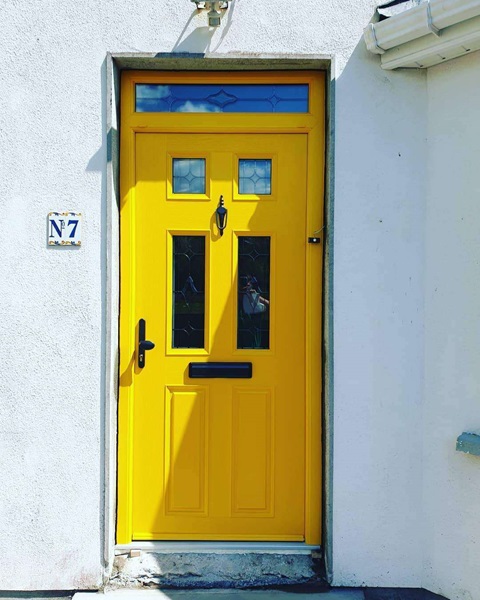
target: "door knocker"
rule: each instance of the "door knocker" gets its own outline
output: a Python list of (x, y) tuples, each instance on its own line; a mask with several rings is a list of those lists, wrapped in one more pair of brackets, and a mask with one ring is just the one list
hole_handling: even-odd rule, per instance
[(224, 203), (223, 194), (220, 197), (218, 206), (216, 210), (216, 224), (220, 234), (220, 236), (223, 236), (223, 232), (227, 225), (228, 214), (228, 210), (225, 208)]

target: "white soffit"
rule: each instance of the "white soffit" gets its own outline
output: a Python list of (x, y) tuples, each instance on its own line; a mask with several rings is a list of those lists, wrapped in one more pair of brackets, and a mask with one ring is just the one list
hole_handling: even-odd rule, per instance
[(402, 13), (375, 24), (369, 24), (364, 33), (365, 42), (370, 51), (381, 55), (382, 68), (391, 70), (399, 67), (416, 68), (426, 68), (480, 49), (480, 0), (431, 0)]

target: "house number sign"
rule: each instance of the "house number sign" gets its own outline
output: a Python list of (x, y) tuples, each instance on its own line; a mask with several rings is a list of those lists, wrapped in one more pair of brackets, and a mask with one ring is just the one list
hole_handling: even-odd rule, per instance
[(48, 246), (81, 246), (81, 228), (82, 214), (68, 211), (61, 212), (50, 212), (48, 215)]

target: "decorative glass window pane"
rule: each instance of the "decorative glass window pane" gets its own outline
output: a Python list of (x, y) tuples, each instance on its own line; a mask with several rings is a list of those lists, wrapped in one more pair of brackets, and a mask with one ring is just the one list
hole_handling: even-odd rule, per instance
[(243, 236), (239, 238), (238, 255), (238, 311), (237, 334), (237, 349), (269, 349), (270, 307), (270, 237), (264, 236)]
[(173, 327), (172, 344), (173, 348), (204, 348), (205, 312), (205, 236), (173, 236)]
[(206, 186), (205, 181), (205, 159), (198, 158), (194, 159), (190, 158), (173, 158), (173, 193), (200, 194), (204, 194)]
[(239, 159), (239, 194), (246, 194), (271, 195), (271, 159)]
[(210, 112), (237, 113), (308, 113), (309, 101), (309, 84), (280, 84), (276, 85), (258, 84), (172, 84), (165, 85), (156, 84), (136, 84), (136, 112), (181, 112), (206, 113)]

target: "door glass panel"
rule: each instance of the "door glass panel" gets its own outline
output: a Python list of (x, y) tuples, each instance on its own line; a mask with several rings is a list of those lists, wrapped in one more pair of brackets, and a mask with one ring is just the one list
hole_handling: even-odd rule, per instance
[(240, 236), (238, 242), (238, 304), (237, 349), (268, 349), (270, 333), (270, 237), (264, 236)]
[(271, 195), (271, 159), (239, 159), (239, 194), (248, 194)]
[(163, 85), (157, 84), (136, 84), (136, 112), (180, 112), (207, 113), (211, 112), (236, 113), (308, 113), (309, 95), (309, 84), (281, 84), (275, 85), (253, 84), (192, 84), (188, 85), (176, 84)]
[(173, 348), (203, 348), (205, 333), (205, 236), (173, 236), (173, 321), (172, 344)]
[(173, 158), (173, 193), (200, 194), (205, 194), (205, 159), (199, 158)]

